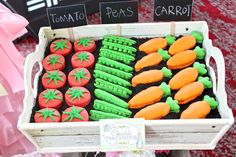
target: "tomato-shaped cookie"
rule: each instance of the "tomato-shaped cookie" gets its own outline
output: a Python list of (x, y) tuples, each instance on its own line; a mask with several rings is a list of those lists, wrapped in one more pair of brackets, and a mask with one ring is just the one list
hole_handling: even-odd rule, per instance
[(42, 79), (42, 83), (45, 89), (55, 89), (60, 88), (64, 86), (66, 82), (66, 76), (62, 71), (56, 70), (52, 70), (54, 71), (48, 71), (43, 75)]
[(45, 108), (43, 109), (42, 109), (38, 111), (36, 111), (36, 113), (34, 117), (35, 122), (38, 123), (53, 122), (60, 122), (61, 118), (61, 116), (59, 112), (55, 109), (51, 108)]
[(63, 100), (63, 95), (59, 90), (53, 89), (48, 89), (46, 90), (45, 90), (39, 94), (38, 100), (40, 108), (46, 108), (46, 107), (58, 109), (61, 107)]
[(70, 41), (65, 39), (58, 39), (54, 41), (53, 41), (50, 46), (50, 52), (54, 54), (60, 54), (64, 56), (65, 56), (69, 55), (72, 51), (72, 45)]
[(77, 39), (74, 43), (74, 50), (77, 52), (81, 51), (85, 51), (92, 52), (96, 50), (96, 45), (95, 41), (91, 39), (86, 37), (87, 38), (81, 38)]
[(95, 59), (93, 55), (94, 54), (92, 54), (88, 52), (84, 51), (82, 52), (78, 52), (73, 55), (71, 59), (72, 66), (75, 68), (80, 68), (84, 67), (86, 68), (90, 68), (94, 65)]
[(89, 71), (85, 68), (77, 68), (73, 70), (68, 74), (68, 82), (70, 85), (71, 86), (83, 86), (87, 85), (91, 77), (91, 75)]
[(82, 87), (71, 87), (73, 88), (69, 88), (66, 92), (65, 95), (65, 99), (66, 103), (70, 106), (75, 106), (84, 107), (88, 105), (91, 100), (91, 96), (89, 91), (86, 88)]
[(87, 111), (86, 110), (86, 109), (80, 107), (74, 106), (67, 108), (62, 114), (62, 122), (80, 122), (87, 121), (89, 120), (89, 116)]
[(42, 63), (45, 70), (51, 71), (52, 70), (63, 70), (65, 66), (65, 60), (64, 56), (57, 54), (52, 54), (50, 55), (49, 55), (45, 58), (44, 59)]

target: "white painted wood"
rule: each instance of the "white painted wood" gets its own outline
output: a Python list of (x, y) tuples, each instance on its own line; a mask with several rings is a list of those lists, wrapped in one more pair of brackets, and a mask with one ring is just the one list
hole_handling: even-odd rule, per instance
[[(43, 58), (43, 53), (48, 43), (55, 38), (68, 38), (72, 40), (82, 37), (91, 37), (95, 39), (101, 39), (106, 34), (118, 34), (120, 28), (120, 35), (128, 37), (151, 37), (164, 36), (171, 33), (171, 29), (174, 29), (176, 35), (187, 34), (194, 30), (202, 32), (204, 36), (203, 46), (206, 50), (206, 61), (208, 70), (213, 82), (213, 90), (216, 95), (219, 102), (218, 110), (222, 118), (218, 119), (181, 120), (159, 120), (145, 121), (146, 137), (146, 142), (145, 149), (173, 149), (177, 150), (186, 149), (213, 149), (218, 141), (234, 122), (232, 113), (227, 104), (227, 99), (225, 91), (224, 77), (225, 77), (224, 61), (221, 51), (217, 48), (212, 46), (212, 42), (208, 38), (208, 27), (206, 22), (182, 22), (170, 23), (166, 23), (123, 24), (101, 25), (91, 25), (66, 29), (51, 30), (50, 28), (46, 27), (40, 29), (39, 36), (39, 44), (36, 48), (36, 52), (29, 55), (26, 60), (25, 65), (24, 78), (25, 76), (25, 90), (24, 109), (18, 121), (18, 127), (37, 147), (41, 152), (67, 152), (100, 151), (99, 122), (88, 122), (82, 123), (78, 122), (72, 123), (45, 123), (39, 124), (33, 123), (29, 123), (30, 117), (37, 93), (37, 87), (38, 77), (42, 70), (41, 62)], [(32, 89), (32, 80), (31, 80), (33, 64), (39, 63), (40, 69), (34, 80), (34, 89)], [(214, 58), (217, 64), (217, 75), (218, 81), (217, 83), (215, 73), (209, 64), (210, 57)]]

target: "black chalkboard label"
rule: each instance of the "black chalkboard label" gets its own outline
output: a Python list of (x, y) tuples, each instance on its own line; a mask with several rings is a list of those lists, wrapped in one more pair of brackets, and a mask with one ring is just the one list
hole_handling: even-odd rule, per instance
[(118, 23), (125, 23), (138, 22), (138, 1), (134, 0), (132, 1), (127, 1), (109, 2), (102, 2), (98, 5), (100, 5), (100, 12), (101, 20), (103, 24)]
[(154, 0), (154, 20), (157, 21), (186, 21), (191, 20), (192, 10), (192, 0)]
[(76, 4), (78, 5), (73, 5), (57, 7), (47, 8), (47, 14), (51, 28), (53, 29), (60, 28), (74, 27), (78, 26), (87, 25), (87, 17), (86, 13), (85, 6), (84, 4)]

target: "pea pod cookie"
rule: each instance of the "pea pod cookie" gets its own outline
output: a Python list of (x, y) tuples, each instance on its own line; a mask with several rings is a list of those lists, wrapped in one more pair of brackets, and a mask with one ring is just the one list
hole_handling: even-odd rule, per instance
[(174, 100), (170, 97), (168, 97), (166, 101), (167, 102), (162, 102), (156, 103), (152, 105), (148, 106), (144, 108), (134, 115), (134, 118), (145, 118), (145, 120), (161, 119), (162, 118), (169, 114), (171, 112), (179, 113), (180, 109), (179, 105), (177, 100)]
[(159, 86), (153, 86), (148, 88), (144, 90), (143, 90), (134, 96), (133, 97), (129, 102), (129, 108), (135, 108), (135, 109), (144, 107), (148, 105), (150, 105), (157, 102), (161, 100), (162, 97), (166, 97), (166, 96), (170, 95), (171, 91), (169, 86), (164, 82)]
[(167, 67), (172, 70), (181, 69), (189, 66), (195, 62), (197, 58), (198, 59), (204, 59), (205, 55), (205, 53), (204, 49), (199, 47), (198, 45), (194, 50), (189, 50), (181, 52), (180, 52), (177, 54), (171, 57), (167, 62)]
[(198, 101), (193, 103), (186, 109), (181, 113), (180, 119), (200, 119), (204, 118), (209, 114), (212, 109), (216, 109), (218, 105), (218, 102), (213, 98), (207, 95), (205, 95), (203, 101)]
[(108, 113), (100, 111), (94, 110), (90, 110), (90, 119), (94, 120), (95, 121), (99, 121), (101, 119), (120, 119), (125, 118), (127, 117), (117, 115), (117, 114)]
[(209, 79), (209, 77), (200, 77), (202, 76), (198, 77), (198, 81), (196, 82), (191, 83), (183, 87), (175, 94), (174, 99), (178, 101), (180, 105), (183, 104), (185, 104), (193, 100), (202, 94), (205, 88), (212, 88), (212, 83)]
[(151, 70), (145, 71), (133, 77), (131, 83), (132, 81), (132, 86), (134, 87), (140, 84), (145, 84), (152, 83), (160, 81), (165, 77), (170, 78), (172, 75), (171, 70), (170, 70), (165, 67), (164, 67), (160, 70)]
[(195, 81), (199, 75), (205, 75), (207, 73), (207, 69), (206, 69), (204, 64), (200, 64), (199, 62), (195, 62), (193, 65), (193, 67), (188, 67), (180, 71), (174, 76), (173, 76), (169, 82), (169, 85), (172, 90), (178, 90), (186, 85), (191, 83)]

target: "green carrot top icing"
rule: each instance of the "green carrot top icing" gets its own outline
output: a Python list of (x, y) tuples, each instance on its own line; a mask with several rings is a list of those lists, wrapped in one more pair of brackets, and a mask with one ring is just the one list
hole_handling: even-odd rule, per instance
[(198, 44), (199, 42), (201, 44), (203, 41), (203, 36), (200, 32), (194, 31), (190, 34), (193, 36), (194, 36)]
[(172, 73), (171, 70), (165, 67), (164, 67), (160, 70), (163, 72), (164, 76), (164, 77), (171, 78), (172, 77)]
[(43, 78), (49, 78), (48, 82), (46, 83), (48, 84), (52, 82), (53, 80), (56, 86), (57, 84), (58, 86), (58, 81), (60, 81), (64, 82), (63, 77), (62, 79), (63, 74), (59, 74), (59, 70), (57, 70), (53, 72), (47, 71), (47, 73), (48, 75)]
[(47, 64), (52, 64), (52, 66), (55, 70), (55, 65), (56, 63), (63, 64), (63, 63), (59, 61), (60, 57), (61, 56), (54, 55), (53, 56), (49, 56), (49, 61), (48, 59)]
[(80, 100), (81, 97), (84, 97), (84, 93), (88, 93), (86, 92), (88, 91), (84, 90), (78, 88), (78, 89), (73, 88), (69, 88), (69, 91), (65, 94), (70, 95), (71, 100), (70, 98), (70, 100), (71, 102), (75, 100), (76, 99)]
[(83, 52), (75, 55), (78, 57), (74, 59), (76, 60), (80, 60), (80, 62), (84, 62), (82, 61), (88, 62), (89, 56), (86, 52)]
[(159, 50), (158, 48), (158, 54), (162, 55), (161, 56), (163, 61), (164, 61), (168, 60), (171, 56), (169, 54), (167, 50), (164, 50), (160, 48)]
[(166, 102), (170, 107), (171, 112), (179, 113), (180, 111), (180, 106), (178, 105), (178, 101), (177, 100), (173, 100), (173, 98), (169, 97), (166, 99)]
[(207, 72), (207, 70), (205, 64), (200, 64), (199, 62), (195, 62), (193, 65), (194, 68), (197, 69), (199, 74), (202, 75), (206, 74)]
[(165, 38), (168, 44), (168, 45), (172, 45), (176, 40), (176, 37), (171, 35), (167, 35)]
[(199, 47), (200, 46), (196, 46), (194, 50), (195, 51), (197, 55), (197, 59), (204, 59), (205, 55), (205, 50), (204, 49)]
[(70, 115), (68, 117), (63, 120), (63, 122), (68, 121), (66, 120), (70, 120), (71, 123), (73, 119), (76, 118), (81, 119), (79, 120), (84, 120), (83, 116), (80, 115), (80, 113), (86, 109), (82, 108), (78, 109), (74, 106), (73, 105), (71, 111), (70, 111), (65, 112), (64, 110), (63, 114), (65, 114)]
[(71, 76), (75, 77), (74, 78), (74, 81), (78, 80), (81, 84), (81, 79), (85, 79), (89, 80), (89, 77), (86, 76), (88, 73), (84, 71), (84, 68), (80, 69), (82, 70), (75, 69), (75, 73), (70, 75)]
[(40, 113), (38, 117), (36, 118), (42, 117), (43, 115), (44, 119), (44, 122), (46, 122), (46, 120), (48, 117), (54, 121), (55, 121), (54, 117), (52, 116), (60, 116), (54, 112), (57, 110), (53, 109), (51, 109), (49, 110), (47, 106), (47, 108), (37, 111), (37, 113)]
[(212, 88), (212, 86), (213, 86), (211, 81), (210, 81), (209, 77), (203, 77), (199, 76), (198, 78), (198, 82), (201, 82), (204, 86), (204, 88)]
[(218, 102), (213, 98), (207, 95), (205, 95), (204, 98), (204, 100), (202, 100), (208, 102), (209, 106), (210, 104), (211, 109), (216, 109), (218, 105)]
[(65, 40), (60, 39), (62, 40), (60, 40), (52, 42), (56, 45), (53, 47), (55, 50), (56, 51), (60, 49), (63, 51), (65, 50), (63, 49), (69, 49), (69, 48), (66, 44), (69, 42)]
[(75, 43), (79, 46), (81, 46), (82, 44), (83, 47), (90, 46), (91, 48), (92, 40), (87, 37), (83, 38), (78, 39), (77, 43)]
[(164, 82), (162, 82), (160, 86), (160, 87), (164, 93), (163, 97), (165, 97), (171, 94), (171, 90), (169, 86), (170, 85), (168, 85)]
[(62, 100), (62, 98), (58, 96), (57, 96), (60, 92), (53, 89), (52, 90), (48, 90), (44, 93), (43, 94), (43, 98), (47, 99), (45, 101), (46, 105), (47, 104), (49, 100), (54, 101), (55, 99)]

